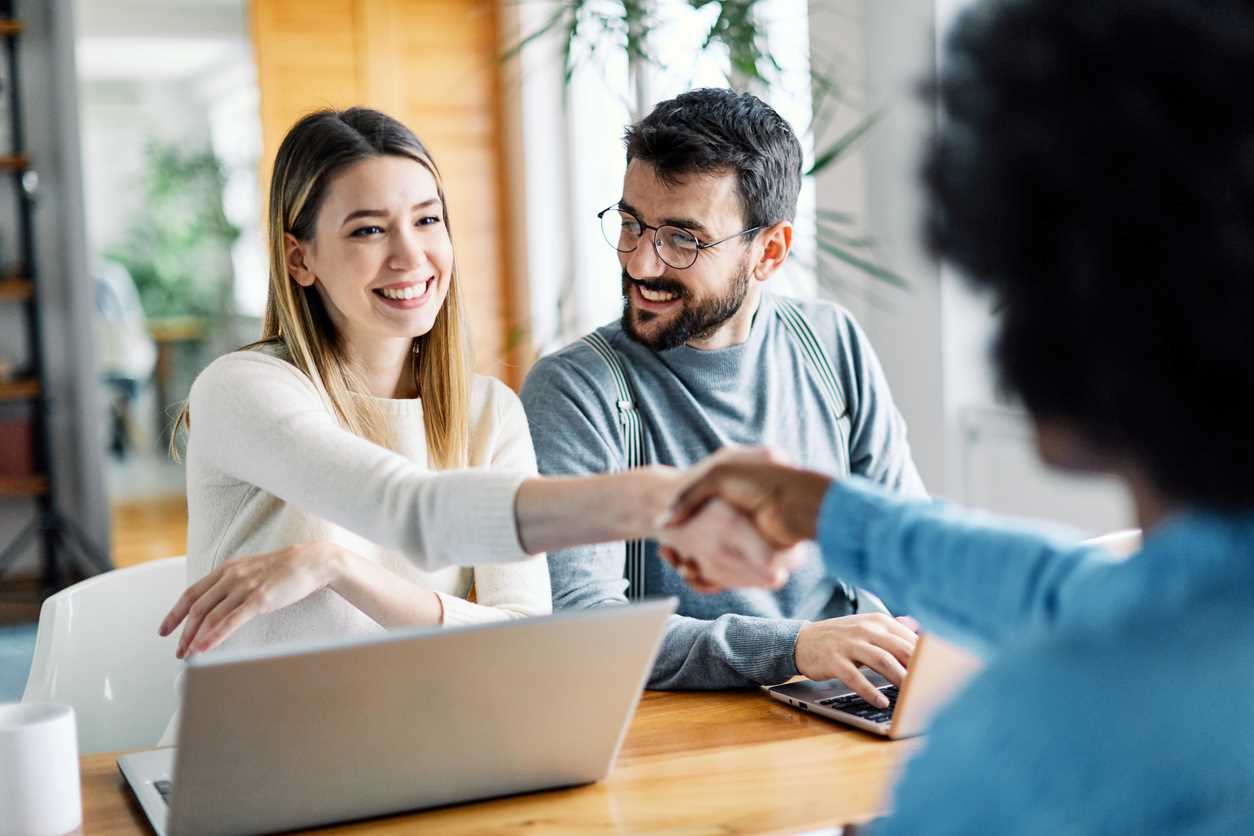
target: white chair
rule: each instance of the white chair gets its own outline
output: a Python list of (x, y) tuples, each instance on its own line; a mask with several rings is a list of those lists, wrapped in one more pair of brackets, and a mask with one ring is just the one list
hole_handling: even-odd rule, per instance
[(181, 664), (175, 657), (178, 633), (164, 638), (158, 636), (159, 623), (186, 587), (186, 558), (177, 556), (105, 573), (81, 582), (49, 597), (42, 605), (32, 665), (22, 702), (56, 702), (71, 705), (76, 713), (79, 751), (83, 754), (152, 746), (158, 742), (177, 705), (176, 678)]

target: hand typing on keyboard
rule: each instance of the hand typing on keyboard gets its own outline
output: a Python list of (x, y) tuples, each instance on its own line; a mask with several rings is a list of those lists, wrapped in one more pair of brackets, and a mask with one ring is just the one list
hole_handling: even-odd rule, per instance
[(799, 632), (794, 653), (798, 672), (811, 679), (819, 681), (838, 678), (868, 702), (881, 708), (888, 706), (887, 698), (858, 670), (863, 664), (899, 687), (904, 680), (906, 669), (917, 642), (917, 635), (912, 628), (913, 620), (892, 617), (882, 613), (865, 613), (834, 618), (805, 624)]
[(878, 690), (887, 700), (887, 707), (879, 707), (869, 703), (857, 694), (850, 694), (825, 700), (821, 700), (819, 704), (846, 712), (875, 723), (890, 722), (900, 692), (897, 685), (884, 686)]

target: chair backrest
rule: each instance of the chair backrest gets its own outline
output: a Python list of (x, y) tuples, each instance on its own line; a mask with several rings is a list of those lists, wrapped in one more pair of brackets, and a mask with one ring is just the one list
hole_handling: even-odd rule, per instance
[(22, 702), (47, 701), (69, 704), (74, 708), (78, 726), (78, 745), (82, 754), (156, 745), (177, 705), (176, 677), (181, 665), (175, 657), (177, 634), (162, 639), (157, 632), (160, 622), (186, 586), (186, 559), (182, 555), (97, 575), (49, 597), (42, 605), (32, 666)]

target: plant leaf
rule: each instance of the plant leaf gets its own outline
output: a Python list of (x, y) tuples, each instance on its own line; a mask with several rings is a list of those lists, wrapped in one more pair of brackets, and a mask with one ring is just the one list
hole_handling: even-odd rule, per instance
[(812, 176), (820, 172), (836, 161), (870, 130), (882, 115), (882, 111), (875, 111), (862, 118), (859, 122), (847, 131), (822, 153), (817, 155), (813, 164), (805, 173), (806, 176)]
[(528, 45), (552, 31), (571, 10), (569, 7), (563, 6), (558, 9), (538, 28), (501, 53), (498, 60), (503, 63), (513, 59), (521, 53)]
[(874, 262), (854, 254), (842, 247), (820, 239), (815, 242), (821, 251), (873, 277), (884, 281), (901, 289), (909, 289), (909, 284), (904, 278), (892, 271), (882, 267)]

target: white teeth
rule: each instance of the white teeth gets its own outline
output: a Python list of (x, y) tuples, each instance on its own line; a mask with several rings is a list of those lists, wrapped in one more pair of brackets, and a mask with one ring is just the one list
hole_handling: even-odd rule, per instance
[(411, 299), (422, 295), (426, 290), (429, 282), (416, 285), (410, 285), (403, 288), (386, 288), (381, 290), (380, 293), (387, 298), (400, 301)]
[(640, 289), (641, 294), (646, 300), (656, 302), (667, 302), (677, 298), (675, 294), (659, 291), (655, 291), (641, 286)]

